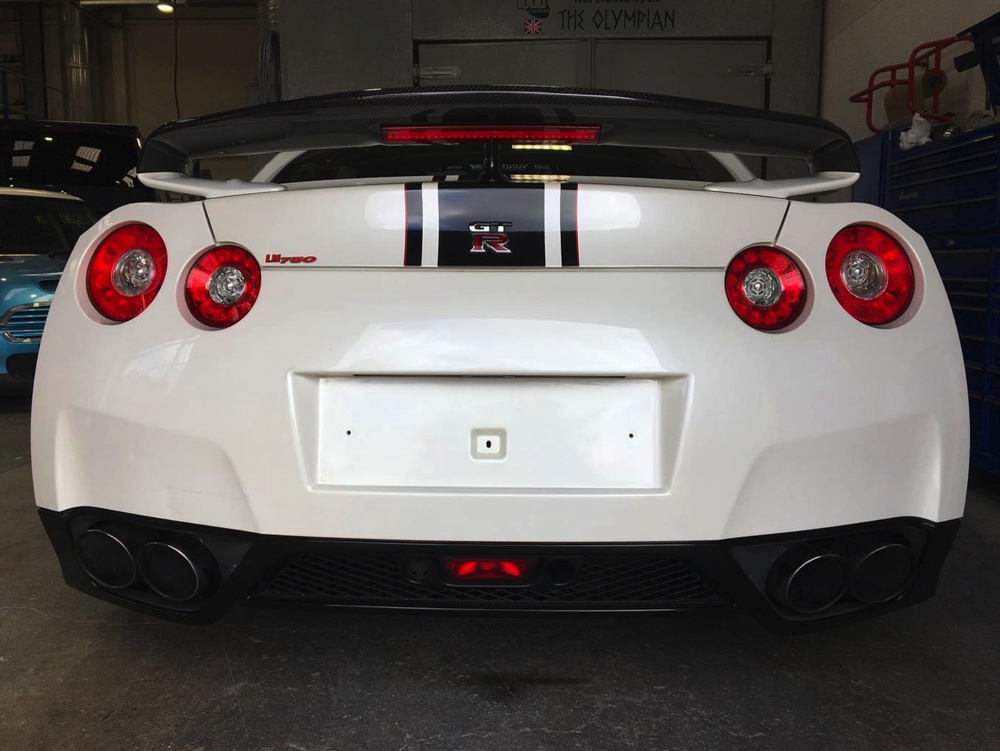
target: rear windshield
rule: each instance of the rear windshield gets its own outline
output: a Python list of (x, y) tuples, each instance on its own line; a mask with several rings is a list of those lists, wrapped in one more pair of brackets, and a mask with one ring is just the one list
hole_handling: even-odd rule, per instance
[(96, 221), (93, 215), (82, 201), (14, 196), (0, 196), (0, 254), (31, 254), (68, 255), (81, 234), (91, 227)]
[[(676, 149), (596, 145), (552, 145), (502, 144), (497, 149), (499, 168), (510, 179), (527, 181), (567, 179), (571, 176), (641, 178), (703, 182), (718, 182), (732, 180), (732, 176), (720, 162), (707, 153)], [(458, 145), (436, 145), (426, 144), (339, 148), (310, 151), (294, 159), (273, 179), (277, 183), (292, 183), (342, 179), (425, 176), (477, 180), (483, 178), (489, 147), (482, 144)]]
[(127, 131), (63, 128), (54, 127), (42, 130), (7, 128), (0, 130), (0, 173), (5, 185), (22, 186), (51, 186), (132, 187), (134, 183), (133, 177), (139, 154), (139, 145), (135, 137)]

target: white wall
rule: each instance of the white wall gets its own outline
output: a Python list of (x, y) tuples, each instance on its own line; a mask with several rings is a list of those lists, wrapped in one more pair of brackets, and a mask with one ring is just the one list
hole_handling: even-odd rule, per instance
[[(826, 0), (821, 103), (821, 115), (842, 127), (856, 140), (872, 134), (865, 124), (865, 106), (848, 102), (850, 95), (866, 87), (872, 70), (882, 66), (906, 62), (912, 49), (923, 42), (951, 37), (998, 11), (997, 0)], [(983, 107), (985, 94), (982, 78), (978, 69), (962, 74), (957, 73), (951, 63), (953, 57), (972, 48), (968, 45), (954, 45), (945, 54), (944, 70), (950, 79), (943, 100), (943, 111), (966, 112)], [(874, 120), (878, 126), (886, 122), (881, 95), (877, 95)]]

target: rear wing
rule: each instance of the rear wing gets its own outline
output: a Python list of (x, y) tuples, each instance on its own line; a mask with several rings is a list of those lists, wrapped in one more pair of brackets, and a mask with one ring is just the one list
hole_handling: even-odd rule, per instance
[(197, 159), (345, 147), (384, 145), (384, 126), (598, 126), (600, 144), (732, 153), (750, 156), (802, 159), (810, 168), (812, 177), (777, 181), (752, 180), (710, 184), (705, 189), (784, 197), (835, 190), (855, 182), (860, 171), (852, 140), (840, 128), (820, 119), (659, 95), (549, 88), (478, 86), (357, 91), (278, 102), (169, 123), (156, 130), (147, 141), (138, 166), (139, 178), (147, 186), (208, 197), (284, 189), (275, 184), (207, 181), (184, 176), (190, 162)]

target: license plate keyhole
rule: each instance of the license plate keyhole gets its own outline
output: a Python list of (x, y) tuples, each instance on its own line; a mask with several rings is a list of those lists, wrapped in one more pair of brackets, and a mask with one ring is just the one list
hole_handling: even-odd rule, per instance
[(483, 429), (473, 429), (471, 437), (471, 454), (474, 459), (496, 460), (505, 458), (507, 451), (507, 437), (505, 429), (495, 428), (485, 428)]

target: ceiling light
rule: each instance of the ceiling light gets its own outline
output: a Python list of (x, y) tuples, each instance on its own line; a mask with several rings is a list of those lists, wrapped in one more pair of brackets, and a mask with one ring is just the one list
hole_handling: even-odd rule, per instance
[(53, 137), (49, 136), (45, 136), (44, 139), (47, 142), (51, 142), (54, 140)]
[(163, 13), (174, 13), (174, 4), (171, 2), (159, 2), (156, 7), (159, 11)]

